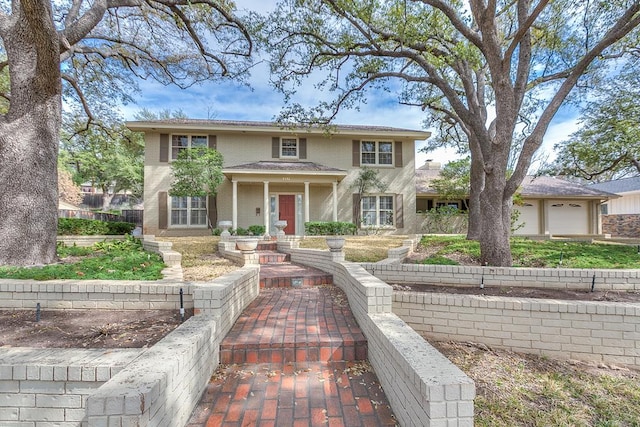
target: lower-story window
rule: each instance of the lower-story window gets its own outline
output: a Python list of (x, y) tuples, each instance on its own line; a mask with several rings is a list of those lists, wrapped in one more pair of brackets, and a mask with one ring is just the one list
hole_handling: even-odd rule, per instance
[(366, 196), (362, 197), (362, 208), (363, 226), (370, 226), (379, 227), (388, 226), (393, 226), (394, 224), (393, 214), (394, 210), (393, 201), (394, 197), (386, 195), (378, 195), (376, 196)]
[(171, 226), (207, 226), (206, 197), (171, 197)]

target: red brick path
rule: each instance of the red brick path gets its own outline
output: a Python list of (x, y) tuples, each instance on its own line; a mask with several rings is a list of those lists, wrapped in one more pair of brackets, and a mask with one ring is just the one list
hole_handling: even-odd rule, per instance
[[(279, 258), (278, 263), (261, 267), (261, 293), (242, 313), (221, 345), (221, 364), (213, 376), (186, 427), (312, 427), (372, 427), (397, 425), (387, 400), (367, 360), (367, 343), (350, 309), (345, 293), (331, 283), (332, 278), (319, 270), (283, 263)], [(262, 251), (275, 249), (271, 247), (263, 247)], [(274, 256), (262, 256), (266, 261)]]
[(226, 427), (255, 426), (259, 427), (304, 426), (352, 427), (397, 426), (396, 421), (376, 377), (367, 362), (313, 362), (289, 364), (259, 364), (220, 366), (206, 390), (187, 427)]

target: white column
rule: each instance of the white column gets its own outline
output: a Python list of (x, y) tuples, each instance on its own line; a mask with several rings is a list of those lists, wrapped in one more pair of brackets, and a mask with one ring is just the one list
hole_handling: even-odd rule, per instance
[(265, 236), (270, 236), (270, 214), (269, 191), (269, 181), (264, 181), (264, 202), (263, 206), (264, 216)]
[(333, 184), (333, 195), (332, 193), (333, 199), (333, 220), (334, 222), (338, 220), (338, 206), (337, 189), (337, 185), (338, 185), (337, 181), (334, 181)]
[(309, 222), (310, 220), (310, 207), (309, 182), (304, 182), (304, 219), (305, 223)]
[(236, 180), (232, 180), (232, 229), (236, 229), (238, 225), (238, 185)]

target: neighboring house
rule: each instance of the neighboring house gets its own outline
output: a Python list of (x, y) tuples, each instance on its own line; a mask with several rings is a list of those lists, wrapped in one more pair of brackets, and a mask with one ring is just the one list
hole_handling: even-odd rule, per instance
[[(521, 225), (514, 234), (519, 235), (542, 236), (560, 235), (564, 236), (579, 235), (597, 235), (602, 234), (600, 212), (602, 203), (617, 198), (616, 194), (611, 193), (557, 178), (545, 176), (526, 176), (519, 191), (523, 204), (513, 207), (520, 212), (517, 225)], [(416, 171), (416, 205), (419, 211), (426, 212), (432, 208), (446, 205), (453, 206), (463, 209), (464, 205), (462, 200), (449, 201), (440, 199), (437, 193), (430, 186), (430, 181), (439, 176), (440, 164), (432, 162), (428, 162)], [(419, 229), (421, 223), (419, 218)]]
[[(374, 168), (388, 185), (386, 192), (368, 194), (361, 198), (361, 216), (366, 219), (361, 225), (399, 234), (414, 233), (416, 216), (415, 173), (415, 142), (430, 137), (429, 132), (373, 126), (333, 126), (330, 131), (320, 128), (282, 128), (272, 123), (208, 120), (191, 120), (174, 119), (157, 121), (133, 121), (126, 124), (131, 130), (145, 133), (144, 203), (145, 209), (143, 230), (144, 234), (175, 235), (207, 234), (208, 221), (215, 226), (220, 220), (231, 220), (234, 228), (264, 225), (268, 234), (275, 234), (274, 223), (278, 220), (287, 220), (286, 234), (304, 235), (304, 222), (315, 221), (338, 221), (361, 222), (355, 216), (354, 201), (359, 199), (352, 185), (364, 165)], [(215, 147), (224, 157), (223, 172), (226, 178), (218, 189), (217, 197), (211, 200), (195, 197), (171, 197), (168, 193), (172, 180), (170, 164), (181, 149), (198, 146)]]
[(613, 192), (619, 195), (619, 198), (610, 200), (602, 204), (602, 220), (603, 232), (616, 236), (625, 237), (640, 237), (640, 177), (629, 177), (590, 185), (589, 187), (595, 190)]

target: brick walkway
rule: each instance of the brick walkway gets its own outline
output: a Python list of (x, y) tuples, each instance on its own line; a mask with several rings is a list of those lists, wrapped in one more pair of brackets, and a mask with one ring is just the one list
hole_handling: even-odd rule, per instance
[(303, 426), (355, 427), (395, 426), (396, 422), (385, 396), (367, 362), (314, 362), (283, 364), (252, 364), (223, 366), (217, 370), (206, 390), (187, 427), (223, 427), (256, 426), (260, 427)]
[(344, 293), (334, 285), (299, 288), (262, 288), (260, 295), (241, 315), (221, 346), (221, 358), (223, 362), (210, 381), (187, 427), (302, 426), (358, 427), (363, 426), (393, 426), (397, 424), (376, 376), (366, 359), (366, 341), (349, 308)]

